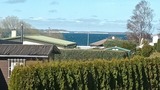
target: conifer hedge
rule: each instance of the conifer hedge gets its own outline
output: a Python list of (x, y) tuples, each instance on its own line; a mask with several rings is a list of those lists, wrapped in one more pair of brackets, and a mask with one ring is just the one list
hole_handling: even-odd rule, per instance
[(9, 89), (12, 90), (159, 90), (160, 88), (160, 58), (148, 59), (146, 59), (138, 57), (131, 60), (114, 60), (110, 61), (104, 60), (80, 61), (65, 61), (57, 62), (59, 61), (49, 63), (39, 64), (34, 65), (30, 66), (19, 66), (14, 69), (11, 76), (9, 84)]
[(124, 58), (128, 57), (128, 53), (126, 52), (116, 51), (102, 50), (78, 50), (74, 49), (76, 50), (61, 50), (61, 54), (59, 54), (55, 55), (55, 60), (86, 60), (101, 59), (111, 59), (115, 58), (117, 59)]

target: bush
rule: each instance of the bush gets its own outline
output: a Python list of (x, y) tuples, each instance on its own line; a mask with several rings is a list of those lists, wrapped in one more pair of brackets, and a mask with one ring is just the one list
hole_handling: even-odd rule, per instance
[(160, 88), (160, 58), (148, 59), (147, 59), (140, 57), (135, 57), (134, 59), (128, 60), (115, 60), (109, 61), (105, 60), (83, 61), (67, 61), (46, 63), (42, 64), (38, 64), (30, 66), (25, 66), (27, 67), (21, 66), (15, 67), (15, 68), (12, 73), (9, 83), (9, 89), (12, 90), (159, 90)]
[(108, 48), (109, 47), (115, 47), (116, 46), (128, 49), (134, 51), (135, 51), (136, 47), (136, 44), (130, 41), (124, 40), (118, 40), (116, 39), (114, 40), (110, 39), (112, 40), (107, 40), (105, 44), (103, 45)]
[(154, 58), (159, 57), (160, 59), (160, 53), (159, 52), (155, 52), (151, 54), (149, 58)]
[(158, 41), (155, 45), (155, 51), (160, 52), (160, 39), (158, 39)]
[(123, 40), (122, 42), (122, 40), (114, 39), (108, 39), (104, 44), (104, 46), (108, 48), (109, 47), (116, 47), (114, 46), (122, 47)]
[(114, 51), (100, 50), (78, 50), (74, 49), (76, 50), (61, 50), (61, 54), (57, 55), (59, 54), (55, 55), (55, 60), (86, 60), (101, 59), (108, 59), (117, 58), (115, 59), (125, 58), (127, 57), (127, 53), (126, 52), (122, 52), (118, 51), (120, 52)]
[(149, 57), (151, 54), (153, 50), (153, 47), (149, 45), (144, 45), (141, 50), (141, 55), (145, 57)]
[(136, 50), (136, 44), (130, 41), (123, 41), (122, 46), (124, 48), (134, 51)]

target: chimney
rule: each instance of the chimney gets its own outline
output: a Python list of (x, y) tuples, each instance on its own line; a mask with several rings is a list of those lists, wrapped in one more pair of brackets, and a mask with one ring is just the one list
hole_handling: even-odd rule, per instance
[(16, 30), (12, 30), (11, 33), (11, 37), (16, 37)]

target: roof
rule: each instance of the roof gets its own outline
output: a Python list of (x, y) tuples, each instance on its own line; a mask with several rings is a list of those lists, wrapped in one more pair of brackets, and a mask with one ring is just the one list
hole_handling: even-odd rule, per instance
[(11, 41), (7, 40), (0, 40), (0, 44), (22, 44), (22, 42)]
[[(35, 36), (24, 36), (24, 38), (29, 39), (35, 40), (38, 41), (45, 42), (51, 44), (59, 45), (64, 46), (76, 45), (76, 43), (74, 42), (69, 41), (55, 38), (45, 36), (37, 35)], [(5, 38), (5, 40), (11, 40), (20, 38), (20, 36), (16, 36), (18, 37)]]
[(107, 40), (108, 39), (104, 39), (90, 44), (92, 46), (103, 46), (103, 45)]
[(131, 50), (119, 47), (115, 46), (115, 47), (106, 48), (105, 50), (112, 50), (119, 51), (123, 51), (130, 52)]
[(26, 57), (41, 58), (48, 58), (48, 56), (50, 53), (59, 54), (60, 54), (60, 52), (58, 48), (56, 46), (52, 45), (29, 45), (13, 44), (3, 44), (1, 45), (0, 46), (0, 58), (5, 57)]

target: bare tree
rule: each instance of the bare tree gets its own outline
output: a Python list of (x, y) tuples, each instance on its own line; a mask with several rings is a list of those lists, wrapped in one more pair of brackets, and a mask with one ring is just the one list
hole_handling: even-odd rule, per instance
[(20, 19), (19, 21), (18, 17), (14, 16), (10, 16), (6, 17), (6, 18), (2, 20), (1, 25), (2, 28), (5, 29), (11, 30), (12, 29), (19, 29), (20, 27), (19, 23), (20, 25)]
[(0, 22), (1, 27), (3, 30), (3, 34), (6, 35), (2, 37), (8, 37), (10, 32), (10, 31), (14, 29), (15, 30), (17, 30), (17, 34), (20, 35), (21, 33), (21, 24), (23, 24), (24, 32), (24, 34), (35, 34), (39, 33), (38, 30), (37, 30), (34, 28), (28, 23), (24, 22), (24, 21), (19, 19), (18, 17), (14, 16), (9, 16), (7, 17)]
[(143, 0), (136, 5), (134, 10), (133, 11), (133, 16), (130, 16), (132, 17), (128, 20), (127, 25), (127, 29), (129, 30), (127, 34), (129, 40), (132, 40), (140, 44), (142, 37), (143, 39), (147, 39), (147, 40), (151, 38), (152, 23), (153, 17), (153, 11), (149, 6), (148, 2), (144, 0)]
[(1, 21), (1, 28), (6, 29), (10, 29), (8, 30), (15, 29), (17, 30), (21, 28), (21, 24), (25, 25), (24, 26), (24, 28), (29, 29), (34, 28), (28, 23), (24, 22), (24, 21), (19, 19), (18, 17), (14, 16), (9, 16), (7, 17)]

